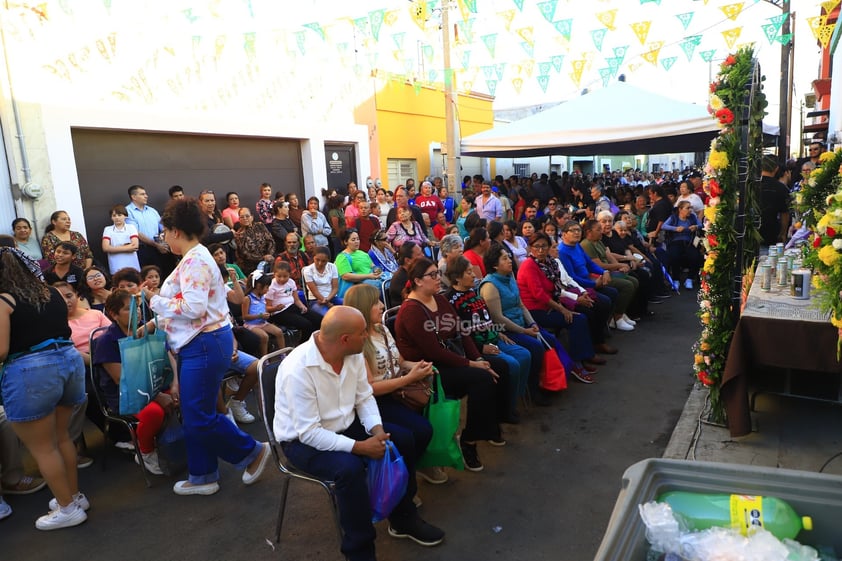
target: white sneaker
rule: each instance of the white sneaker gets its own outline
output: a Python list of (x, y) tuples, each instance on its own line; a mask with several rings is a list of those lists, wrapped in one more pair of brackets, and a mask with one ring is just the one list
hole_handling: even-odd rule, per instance
[(636, 321), (635, 321), (630, 318), (625, 314), (624, 313), (621, 319), (632, 326), (636, 326)]
[(684, 285), (685, 289), (690, 290), (694, 289), (693, 288), (693, 283), (692, 279), (688, 278), (687, 280), (686, 278)]
[(622, 318), (616, 321), (616, 329), (622, 331), (632, 331), (636, 328), (634, 326), (628, 323), (623, 319)]
[(12, 514), (12, 510), (10, 506), (4, 501), (2, 497), (0, 497), (0, 520), (4, 519)]
[(38, 518), (35, 525), (37, 529), (47, 531), (76, 526), (87, 520), (87, 515), (84, 509), (75, 503), (68, 508), (68, 512), (63, 512), (60, 508), (52, 511), (46, 515), (42, 516)]
[[(86, 496), (80, 492), (72, 497), (74, 503), (76, 504), (85, 511), (90, 510), (90, 503)], [(54, 498), (49, 501), (48, 507), (50, 511), (54, 511), (59, 509), (59, 505), (56, 499)]]
[[(156, 475), (163, 475), (163, 471), (160, 467), (157, 452), (157, 450), (153, 450), (152, 452), (148, 453), (141, 453), (143, 460), (144, 468), (150, 473)], [(135, 463), (139, 463), (136, 455), (134, 456)]]
[(114, 443), (114, 446), (119, 449), (133, 452), (135, 449), (134, 445), (132, 442), (124, 441), (119, 441)]
[(230, 408), (226, 408), (225, 416), (230, 420), (232, 424), (236, 425), (237, 424), (233, 414)]
[(238, 423), (247, 424), (253, 423), (256, 419), (246, 408), (245, 402), (231, 398), (228, 403), (229, 410)]

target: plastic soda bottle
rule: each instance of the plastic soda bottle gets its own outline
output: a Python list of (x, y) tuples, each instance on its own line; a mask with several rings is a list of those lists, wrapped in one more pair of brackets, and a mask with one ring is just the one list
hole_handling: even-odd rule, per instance
[(802, 529), (812, 531), (812, 519), (808, 516), (799, 516), (791, 506), (783, 500), (773, 497), (727, 494), (708, 494), (679, 491), (663, 493), (657, 501), (669, 504), (675, 514), (681, 517), (691, 530), (702, 530), (713, 527), (731, 527), (746, 535), (753, 529), (762, 527), (779, 539), (794, 539)]

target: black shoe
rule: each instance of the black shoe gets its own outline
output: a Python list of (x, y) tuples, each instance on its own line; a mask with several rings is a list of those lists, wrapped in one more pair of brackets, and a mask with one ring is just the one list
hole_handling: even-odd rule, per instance
[(460, 442), (461, 451), (462, 451), (464, 467), (468, 470), (476, 472), (482, 471), (484, 467), (480, 461), (478, 456), (476, 444), (468, 444), (464, 442)]
[(396, 528), (390, 523), (388, 529), (389, 535), (396, 538), (407, 538), (412, 540), (421, 545), (430, 547), (438, 545), (443, 541), (445, 534), (442, 530), (428, 523), (416, 516), (408, 526), (407, 528)]

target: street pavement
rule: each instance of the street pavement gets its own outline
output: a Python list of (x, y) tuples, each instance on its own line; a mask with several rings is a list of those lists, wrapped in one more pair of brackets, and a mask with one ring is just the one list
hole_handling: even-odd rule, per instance
[[(596, 375), (598, 382), (590, 386), (574, 382), (550, 407), (534, 407), (524, 412), (521, 425), (505, 425), (506, 447), (496, 448), (480, 443), (479, 452), (486, 469), (482, 473), (448, 470), (451, 479), (444, 485), (419, 484), (422, 517), (448, 532), (444, 544), (426, 549), (408, 540), (389, 538), (385, 523), (377, 524), (379, 560), (432, 561), (440, 560), (577, 561), (592, 559), (604, 534), (626, 468), (642, 459), (662, 456), (669, 442), (673, 450), (693, 451), (698, 459), (705, 459), (713, 429), (705, 426), (696, 446), (684, 445), (694, 439), (695, 422), (673, 433), (693, 387), (691, 346), (699, 333), (696, 294), (686, 291), (652, 308), (656, 315), (641, 322), (635, 332), (615, 334), (609, 342), (620, 349)], [(76, 528), (44, 533), (34, 529), (34, 519), (47, 511), (48, 489), (29, 496), (6, 497), (15, 513), (0, 524), (0, 557), (5, 561), (72, 559), (101, 560), (289, 560), (341, 560), (327, 499), (322, 490), (297, 480), (291, 483), (281, 545), (271, 543), (277, 514), (280, 473), (270, 470), (258, 484), (246, 488), (231, 465), (221, 465), (221, 491), (210, 497), (178, 497), (170, 490), (175, 479), (153, 476), (152, 488), (146, 487), (138, 467), (121, 452), (109, 449), (107, 468), (102, 469), (102, 440), (94, 429), (87, 431), (89, 446), (98, 463), (80, 472), (81, 487), (92, 503), (87, 522)], [(264, 438), (261, 422), (243, 427), (259, 439)], [(789, 449), (787, 456), (798, 456), (801, 450)]]

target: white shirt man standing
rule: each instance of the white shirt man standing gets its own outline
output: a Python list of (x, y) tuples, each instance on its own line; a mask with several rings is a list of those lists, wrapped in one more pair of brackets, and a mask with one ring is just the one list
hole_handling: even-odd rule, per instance
[(148, 195), (144, 187), (137, 185), (133, 185), (127, 190), (131, 201), (126, 207), (128, 214), (125, 222), (134, 226), (137, 230), (140, 243), (137, 254), (141, 266), (155, 265), (163, 269), (165, 265), (163, 256), (169, 254), (169, 249), (167, 245), (155, 239), (162, 230), (159, 213), (153, 208), (147, 205)]
[(476, 211), (480, 217), (484, 218), (488, 221), (501, 221), (503, 214), (502, 204), (498, 198), (492, 194), (490, 184), (483, 182), (481, 186), (481, 195), (475, 199)]

